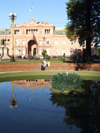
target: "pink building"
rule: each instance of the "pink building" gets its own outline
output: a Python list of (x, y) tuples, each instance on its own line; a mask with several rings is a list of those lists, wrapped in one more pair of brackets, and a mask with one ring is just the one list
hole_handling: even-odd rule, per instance
[[(41, 53), (43, 49), (46, 49), (48, 55), (51, 56), (62, 56), (64, 52), (65, 54), (65, 55), (69, 57), (70, 56), (74, 54), (77, 54), (78, 49), (83, 49), (83, 47), (80, 47), (80, 46), (77, 39), (74, 43), (74, 41), (70, 41), (66, 36), (64, 27), (55, 27), (53, 23), (49, 24), (45, 22), (38, 22), (38, 23), (33, 20), (31, 20), (26, 24), (24, 23), (20, 24), (16, 24), (14, 27), (14, 55), (15, 57), (20, 56), (23, 54), (26, 58), (29, 55), (41, 57), (42, 55)], [(0, 29), (0, 40), (5, 39), (5, 42), (6, 46), (9, 50), (9, 55), (11, 55), (11, 46), (12, 48), (11, 41), (12, 37), (11, 33), (11, 29)], [(0, 47), (2, 47), (4, 46), (0, 44)]]

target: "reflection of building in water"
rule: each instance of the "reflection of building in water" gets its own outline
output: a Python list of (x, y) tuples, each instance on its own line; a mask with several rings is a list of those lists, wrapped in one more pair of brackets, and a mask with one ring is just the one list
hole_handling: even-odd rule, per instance
[(51, 81), (47, 79), (37, 79), (35, 80), (23, 80), (17, 81), (13, 81), (11, 82), (15, 85), (13, 86), (17, 85), (21, 85), (19, 86), (22, 87), (23, 90), (25, 86), (26, 88), (26, 85), (28, 89), (29, 88), (31, 90), (33, 90), (38, 87), (41, 89), (43, 87), (48, 87), (46, 86), (51, 87)]

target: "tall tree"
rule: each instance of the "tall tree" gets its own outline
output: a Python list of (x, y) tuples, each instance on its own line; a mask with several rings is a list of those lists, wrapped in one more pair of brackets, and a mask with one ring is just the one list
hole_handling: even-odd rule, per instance
[(93, 40), (91, 34), (93, 31), (91, 29), (91, 24), (90, 20), (91, 16), (90, 18), (91, 14), (91, 0), (86, 0), (86, 56), (88, 59), (89, 61), (91, 57), (91, 41)]
[(100, 19), (100, 1), (98, 0), (94, 1), (96, 0), (69, 0), (68, 4), (67, 2), (66, 5), (67, 13), (69, 21), (69, 22), (66, 26), (66, 34), (69, 39), (73, 40), (77, 38), (79, 39), (79, 44), (82, 45), (83, 45), (85, 40), (86, 40), (86, 48), (87, 58), (91, 58), (91, 45), (94, 40), (95, 46), (97, 46), (100, 42), (100, 23), (99, 25)]

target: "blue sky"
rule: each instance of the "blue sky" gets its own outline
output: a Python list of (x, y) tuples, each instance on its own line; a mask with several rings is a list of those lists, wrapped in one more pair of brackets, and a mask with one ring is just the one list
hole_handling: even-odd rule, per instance
[(11, 20), (9, 20), (9, 14), (10, 12), (15, 13), (16, 11), (17, 15), (17, 19), (13, 23), (20, 24), (24, 22), (24, 23), (28, 23), (32, 18), (32, 12), (31, 14), (30, 9), (31, 7), (33, 2), (33, 20), (35, 20), (37, 22), (41, 21), (49, 23), (55, 23), (53, 24), (57, 27), (64, 27), (66, 25), (67, 21), (66, 4), (64, 3), (70, 1), (68, 0), (0, 0), (0, 29), (9, 29), (11, 25)]

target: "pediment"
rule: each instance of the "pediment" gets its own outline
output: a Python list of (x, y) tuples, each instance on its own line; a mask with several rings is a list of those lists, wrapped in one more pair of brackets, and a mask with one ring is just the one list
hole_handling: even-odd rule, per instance
[(18, 24), (16, 25), (17, 29), (19, 27), (23, 28), (21, 27), (27, 27), (30, 26), (28, 27), (37, 26), (41, 27), (44, 26), (55, 26), (53, 24), (49, 24), (46, 22), (35, 22), (35, 20), (31, 19), (27, 24), (23, 23), (22, 24)]
[(23, 22), (22, 24), (16, 24), (16, 27), (25, 27), (27, 25)]
[(36, 20), (31, 19), (33, 20), (31, 20), (26, 24), (29, 25), (34, 25), (38, 24), (34, 21)]

